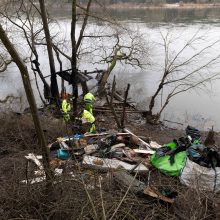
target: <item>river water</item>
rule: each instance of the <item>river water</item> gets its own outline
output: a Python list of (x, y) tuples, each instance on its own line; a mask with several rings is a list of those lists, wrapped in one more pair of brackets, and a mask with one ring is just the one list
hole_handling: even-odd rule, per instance
[[(174, 52), (178, 51), (189, 38), (198, 31), (202, 36), (206, 36), (204, 45), (200, 44), (193, 45), (196, 49), (200, 49), (214, 41), (220, 39), (220, 9), (153, 9), (130, 9), (128, 10), (112, 10), (110, 13), (126, 26), (138, 30), (145, 38), (150, 46), (151, 65), (143, 69), (117, 64), (111, 76), (116, 75), (118, 81), (117, 84), (118, 88), (122, 89), (126, 87), (127, 83), (131, 83), (130, 96), (136, 102), (139, 109), (146, 110), (150, 99), (158, 85), (162, 73), (164, 56), (162, 46), (157, 43), (162, 43), (161, 33), (165, 34), (168, 30), (174, 40), (169, 50)], [(201, 130), (207, 130), (213, 125), (215, 130), (220, 131), (220, 80), (217, 80), (199, 89), (194, 89), (176, 96), (169, 103), (161, 118), (173, 122), (178, 122), (179, 124), (169, 122), (168, 126), (183, 128), (188, 124), (198, 127)], [(12, 64), (5, 73), (0, 73), (0, 100), (8, 99), (0, 104), (0, 111), (6, 111), (10, 110), (17, 111), (23, 111), (28, 105), (22, 83), (21, 78), (14, 65)], [(69, 35), (70, 31), (70, 15), (64, 10), (60, 10), (53, 13), (63, 31), (63, 35)], [(213, 49), (196, 61), (195, 66), (199, 63), (205, 63), (209, 58), (217, 56), (220, 51), (220, 45), (218, 42)], [(42, 49), (41, 54), (41, 67), (45, 73), (49, 73), (48, 63), (45, 61), (46, 53)], [(97, 65), (89, 63), (85, 60), (79, 64), (82, 69), (94, 70)], [(212, 66), (205, 70), (209, 74), (220, 72), (220, 66), (217, 62)], [(36, 88), (34, 75), (31, 75), (32, 83), (38, 106), (42, 105)], [(102, 25), (94, 21), (90, 23), (89, 28), (92, 32)], [(184, 52), (183, 59), (192, 55), (192, 48)], [(194, 67), (187, 65), (185, 71), (189, 71)], [(158, 98), (156, 106), (158, 110), (161, 102)], [(112, 43), (105, 42), (110, 45)], [(80, 27), (78, 26), (78, 33)]]

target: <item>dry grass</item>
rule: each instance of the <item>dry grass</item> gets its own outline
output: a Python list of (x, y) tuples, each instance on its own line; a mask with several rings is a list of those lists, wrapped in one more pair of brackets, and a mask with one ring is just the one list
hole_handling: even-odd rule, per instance
[[(220, 201), (219, 196), (190, 189), (180, 184), (178, 179), (165, 176), (156, 170), (152, 170), (150, 180), (150, 184), (158, 187), (167, 187), (178, 192), (178, 197), (173, 205), (169, 205), (147, 196), (138, 196), (129, 191), (125, 197), (126, 190), (117, 185), (112, 177), (111, 173), (105, 174), (87, 170), (79, 170), (74, 162), (67, 164), (67, 170), (72, 170), (75, 176), (74, 178), (68, 175), (62, 177), (62, 179), (56, 179), (56, 183), (52, 194), (46, 196), (44, 191), (45, 187), (44, 183), (29, 185), (20, 184), (20, 180), (25, 179), (25, 162), (24, 155), (30, 152), (39, 153), (39, 151), (33, 124), (29, 115), (20, 116), (10, 115), (1, 118), (0, 137), (0, 182), (0, 219), (60, 219), (110, 219), (117, 208), (119, 204), (121, 204), (113, 219), (179, 219), (219, 219), (220, 211)], [(41, 116), (42, 122), (48, 142), (54, 141), (56, 137), (61, 136), (65, 134), (65, 127), (62, 122), (63, 121)], [(163, 131), (164, 138), (173, 135), (173, 131)], [(136, 132), (139, 130), (141, 134), (146, 134), (147, 130), (137, 126)], [(138, 176), (137, 178), (147, 183), (148, 177)], [(155, 134), (150, 127), (151, 136), (158, 134), (158, 128), (155, 128)]]

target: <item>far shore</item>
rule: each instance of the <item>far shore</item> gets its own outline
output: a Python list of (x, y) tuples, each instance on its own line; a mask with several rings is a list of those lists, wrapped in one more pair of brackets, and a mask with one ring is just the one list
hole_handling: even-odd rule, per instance
[[(202, 3), (183, 3), (163, 4), (153, 4), (141, 3), (137, 4), (127, 3), (123, 3), (111, 4), (101, 5), (107, 9), (112, 10), (133, 10), (131, 9), (140, 10), (158, 10), (167, 9), (186, 10), (190, 10), (195, 9), (193, 10), (213, 9), (220, 9), (220, 2), (218, 3), (214, 3), (210, 4), (206, 3), (200, 4)], [(61, 9), (65, 11), (71, 11), (71, 6), (70, 8), (71, 3), (63, 3), (58, 5), (56, 4), (50, 5), (50, 9), (56, 10), (57, 9)], [(99, 10), (100, 9), (100, 5), (96, 4), (92, 4), (91, 7), (91, 8)], [(81, 5), (81, 7), (85, 8), (88, 6), (86, 5)]]
[[(164, 4), (157, 4), (159, 5), (154, 4), (140, 3), (141, 4), (123, 3), (120, 3), (116, 4), (106, 5), (107, 8), (114, 9), (160, 9), (164, 8), (171, 9), (197, 9), (216, 8), (220, 8), (220, 3), (214, 3), (210, 4), (206, 3), (182, 3)], [(93, 5), (93, 7), (96, 7), (96, 5)], [(97, 7), (99, 7), (98, 5)]]

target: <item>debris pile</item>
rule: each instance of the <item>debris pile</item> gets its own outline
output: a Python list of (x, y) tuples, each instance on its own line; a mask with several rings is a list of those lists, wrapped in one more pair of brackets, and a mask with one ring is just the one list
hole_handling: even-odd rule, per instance
[[(216, 192), (220, 191), (220, 158), (218, 152), (213, 147), (202, 145), (200, 132), (195, 128), (188, 126), (184, 136), (174, 140), (167, 144), (160, 145), (153, 141), (146, 142), (127, 129), (123, 129), (123, 133), (112, 130), (100, 133), (96, 133), (76, 134), (72, 137), (68, 137), (59, 138), (54, 142), (48, 145), (50, 152), (50, 162), (55, 171), (55, 175), (60, 176), (63, 171), (62, 166), (69, 161), (73, 161), (80, 169), (89, 170), (95, 170), (101, 173), (111, 173), (115, 182), (127, 188), (132, 192), (138, 195), (147, 195), (164, 201), (169, 203), (173, 203), (177, 193), (167, 189), (160, 189), (150, 185), (150, 174), (155, 168), (166, 175), (179, 177), (182, 183), (190, 187), (198, 187), (204, 190), (212, 191)], [(35, 173), (39, 177), (29, 180), (31, 184), (41, 181), (45, 179), (42, 165), (40, 161), (41, 157), (29, 154), (26, 158), (35, 162), (39, 169)], [(141, 176), (147, 177), (148, 181), (142, 181)], [(27, 183), (28, 179), (22, 182)]]

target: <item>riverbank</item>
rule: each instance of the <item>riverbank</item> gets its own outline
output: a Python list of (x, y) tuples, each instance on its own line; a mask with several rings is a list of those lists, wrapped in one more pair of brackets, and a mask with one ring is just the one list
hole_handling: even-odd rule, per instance
[[(65, 177), (54, 184), (55, 194), (50, 196), (50, 203), (44, 196), (44, 183), (29, 185), (21, 184), (21, 180), (32, 174), (27, 172), (26, 160), (24, 156), (30, 153), (41, 154), (37, 141), (36, 134), (30, 113), (20, 115), (16, 114), (6, 115), (0, 118), (1, 127), (0, 128), (0, 180), (1, 184), (0, 195), (0, 211), (2, 219), (11, 219), (20, 216), (24, 219), (93, 219), (93, 213), (94, 209), (98, 216), (102, 219), (104, 209), (104, 215), (111, 216), (126, 192), (126, 198), (120, 206), (115, 219), (121, 219), (129, 213), (126, 219), (167, 219), (167, 215), (171, 219), (190, 219), (193, 215), (195, 220), (208, 217), (212, 219), (218, 219), (219, 215), (219, 195), (210, 193), (198, 192), (187, 187), (181, 184), (178, 178), (169, 177), (164, 175), (154, 168), (150, 173), (150, 179), (148, 175), (141, 177), (144, 182), (150, 181), (150, 185), (157, 187), (164, 187), (176, 192), (178, 195), (173, 205), (168, 205), (156, 199), (149, 197), (141, 197), (118, 186), (113, 180), (110, 173), (104, 174), (96, 171), (82, 170), (78, 174), (76, 166), (68, 161), (66, 169), (71, 169), (74, 178)], [(169, 129), (160, 124), (155, 126), (144, 123), (144, 118), (138, 114), (127, 114), (125, 125), (133, 132), (138, 135), (144, 136), (161, 144), (167, 143), (184, 135), (185, 131)], [(58, 137), (63, 137), (66, 133), (66, 128), (62, 118), (55, 118), (48, 112), (40, 111), (39, 113), (45, 136), (48, 143), (52, 143)], [(97, 127), (109, 129), (117, 129), (112, 113), (96, 115), (96, 119)], [(85, 185), (81, 184), (82, 178), (86, 182), (87, 178), (96, 179), (102, 183), (102, 186), (85, 189)], [(201, 137), (204, 141), (205, 132)]]
[[(93, 3), (90, 7), (91, 8), (97, 10), (105, 8), (107, 10), (133, 10), (137, 10), (139, 9), (144, 10), (144, 9), (148, 10), (175, 9), (184, 10), (188, 10), (195, 9), (193, 10), (209, 9), (213, 9), (220, 8), (220, 3), (211, 3), (213, 4), (206, 3), (200, 4), (202, 3), (183, 3), (179, 2), (181, 3), (166, 4), (160, 3), (156, 4), (142, 3), (127, 3), (107, 4), (97, 4)], [(50, 10), (54, 10), (61, 9), (65, 11), (71, 11), (71, 4), (69, 3), (61, 3), (63, 4), (58, 4), (50, 5)], [(88, 6), (82, 4), (81, 7), (85, 8)]]

